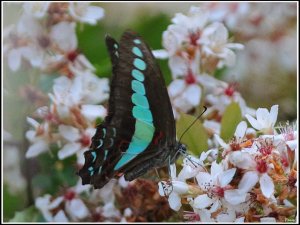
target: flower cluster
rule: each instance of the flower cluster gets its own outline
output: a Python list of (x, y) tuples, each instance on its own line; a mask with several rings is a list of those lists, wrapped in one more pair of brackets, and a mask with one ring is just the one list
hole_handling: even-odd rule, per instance
[[(184, 219), (192, 221), (211, 222), (281, 222), (295, 219), (295, 209), (297, 194), (297, 126), (288, 124), (276, 126), (279, 105), (274, 105), (269, 112), (266, 108), (253, 109), (248, 107), (238, 90), (239, 86), (237, 82), (227, 83), (219, 79), (225, 69), (234, 67), (237, 58), (235, 50), (244, 50), (258, 40), (262, 43), (259, 51), (255, 48), (251, 51), (240, 51), (245, 63), (252, 66), (253, 54), (266, 54), (268, 59), (279, 55), (276, 62), (293, 71), (295, 63), (290, 57), (283, 60), (284, 56), (295, 50), (290, 44), (285, 49), (286, 43), (291, 43), (288, 35), (289, 27), (274, 31), (274, 27), (279, 27), (290, 23), (295, 16), (290, 8), (294, 5), (282, 3), (278, 5), (242, 3), (202, 3), (200, 7), (191, 7), (187, 14), (177, 13), (162, 36), (163, 50), (152, 51), (157, 58), (167, 59), (173, 79), (168, 88), (175, 118), (179, 120), (182, 112), (197, 116), (203, 104), (208, 110), (202, 115), (203, 131), (207, 133), (206, 143), (208, 147), (200, 150), (201, 156), (189, 155), (184, 158), (179, 174), (175, 164), (170, 166), (170, 181), (160, 181), (158, 191), (156, 182), (144, 179), (128, 182), (122, 177), (118, 180), (112, 180), (100, 190), (93, 189), (91, 185), (82, 186), (80, 178), (75, 186), (68, 184), (54, 193), (38, 194), (35, 198), (35, 206), (42, 214), (46, 222), (78, 222), (82, 221), (105, 222), (132, 222), (165, 221), (171, 218), (174, 211), (184, 210)], [(47, 153), (58, 161), (72, 159), (77, 167), (84, 164), (84, 152), (89, 148), (96, 124), (103, 120), (107, 113), (106, 103), (109, 91), (109, 83), (107, 78), (99, 78), (95, 73), (95, 68), (79, 50), (76, 28), (79, 23), (94, 25), (104, 17), (104, 9), (89, 3), (31, 2), (22, 4), (22, 13), (17, 24), (6, 28), (3, 37), (4, 55), (9, 68), (13, 71), (28, 69), (28, 74), (39, 74), (33, 80), (56, 75), (51, 80), (51, 89), (46, 93), (31, 85), (22, 88), (21, 94), (32, 101), (36, 110), (26, 121), (31, 127), (26, 133), (26, 137), (30, 144), (25, 154), (28, 159)], [(222, 120), (230, 105), (238, 106), (238, 113), (241, 117), (232, 129), (232, 138), (225, 138)], [(12, 174), (20, 178), (16, 189), (25, 185), (21, 175), (13, 163), (8, 160), (6, 166)], [(279, 54), (272, 53), (274, 44), (284, 46)], [(245, 66), (243, 70), (264, 72), (264, 68), (259, 67), (251, 68)], [(274, 19), (267, 15), (272, 12), (282, 16)], [(14, 149), (11, 154), (7, 154), (7, 159), (11, 159), (18, 150)], [(237, 41), (244, 44), (232, 43), (232, 33)], [(261, 64), (267, 67), (268, 63), (262, 60)], [(264, 45), (266, 39), (270, 40), (268, 46)], [(255, 56), (256, 61), (262, 59)]]
[(37, 109), (35, 115), (39, 122), (32, 118), (27, 118), (28, 123), (32, 126), (33, 130), (29, 130), (25, 135), (31, 144), (26, 154), (26, 157), (34, 157), (42, 153), (50, 150), (50, 144), (56, 144), (59, 146), (58, 158), (63, 159), (74, 154), (78, 154), (78, 163), (83, 163), (82, 154), (89, 147), (91, 138), (95, 131), (95, 122), (97, 118), (104, 118), (107, 110), (101, 105), (97, 105), (108, 99), (109, 90), (108, 79), (104, 78), (100, 79), (94, 74), (95, 70), (92, 64), (88, 61), (84, 55), (79, 53), (77, 49), (77, 39), (75, 31), (76, 25), (76, 21), (94, 24), (105, 15), (102, 8), (88, 5), (88, 3), (23, 3), (23, 14), (15, 27), (11, 27), (6, 33), (5, 48), (9, 67), (14, 71), (20, 69), (22, 61), (40, 70), (42, 74), (50, 74), (57, 73), (61, 76), (53, 80), (53, 93), (48, 94), (51, 101), (50, 106), (44, 106)]
[[(225, 66), (233, 66), (235, 62), (235, 54), (231, 49), (243, 49), (242, 44), (228, 43), (228, 32), (222, 21), (233, 30), (243, 14), (252, 12), (248, 3), (229, 3), (219, 4), (209, 3), (202, 8), (192, 7), (187, 15), (179, 13), (172, 19), (172, 23), (163, 34), (163, 45), (165, 49), (153, 51), (158, 58), (168, 58), (171, 71), (174, 79), (169, 87), (169, 93), (174, 109), (175, 116), (179, 117), (178, 112), (195, 113), (200, 104), (208, 106), (207, 112), (203, 115), (203, 124), (210, 136), (208, 143), (210, 150), (201, 153), (200, 158), (189, 156), (184, 159), (181, 171), (176, 176), (176, 165), (171, 166), (171, 181), (163, 181), (159, 183), (159, 191), (162, 196), (168, 196), (170, 207), (177, 212), (185, 204), (193, 208), (193, 212), (186, 211), (185, 218), (189, 220), (208, 222), (221, 222), (286, 221), (294, 218), (296, 195), (296, 172), (297, 132), (295, 127), (288, 125), (281, 129), (281, 134), (274, 128), (278, 112), (278, 105), (272, 107), (270, 112), (266, 109), (260, 108), (256, 111), (248, 107), (237, 89), (238, 83), (227, 83), (219, 80), (214, 77), (215, 72)], [(220, 138), (221, 128), (221, 120), (228, 105), (233, 102), (238, 103), (242, 118), (247, 119), (252, 127), (247, 128), (247, 124), (244, 120), (238, 124), (233, 138), (227, 143)]]
[(243, 49), (243, 45), (236, 43), (228, 43), (229, 39), (228, 29), (220, 22), (209, 22), (209, 11), (199, 7), (191, 7), (187, 15), (177, 13), (172, 20), (173, 24), (169, 25), (167, 30), (163, 34), (163, 45), (165, 49), (154, 51), (155, 56), (159, 58), (169, 58), (169, 65), (174, 79), (169, 88), (169, 94), (173, 104), (175, 115), (177, 118), (177, 112), (189, 112), (200, 104), (200, 99), (204, 97), (207, 103), (214, 106), (210, 110), (222, 111), (232, 101), (240, 103), (241, 108), (246, 110), (246, 105), (244, 101), (236, 90), (234, 85), (229, 85), (212, 77), (214, 71), (226, 67), (235, 65), (236, 58), (234, 49), (240, 50)]
[(266, 108), (259, 108), (256, 112), (256, 118), (249, 115), (246, 116), (252, 128), (248, 129), (245, 121), (240, 122), (232, 139), (227, 144), (215, 133), (216, 141), (219, 145), (219, 150), (216, 155), (215, 148), (201, 154), (200, 158), (189, 157), (184, 160), (183, 167), (177, 177), (176, 172), (176, 166), (172, 164), (172, 177), (171, 182), (162, 181), (159, 185), (160, 195), (167, 195), (172, 209), (178, 211), (182, 206), (182, 202), (189, 205), (193, 208), (193, 212), (186, 212), (185, 218), (190, 220), (206, 222), (277, 222), (285, 222), (294, 217), (296, 208), (297, 189), (296, 185), (297, 177), (297, 127), (287, 124), (278, 130), (274, 127), (277, 119), (278, 106), (274, 105), (269, 112)]
[(36, 3), (24, 3), (21, 17), (16, 25), (12, 25), (5, 29), (4, 34), (4, 54), (7, 55), (7, 62), (11, 70), (15, 71), (19, 70), (23, 62), (24, 65), (28, 64), (35, 68), (38, 68), (46, 72), (59, 71), (66, 75), (69, 75), (69, 66), (72, 65), (79, 69), (91, 68), (92, 66), (83, 55), (77, 52), (77, 39), (75, 31), (76, 22), (81, 22), (93, 24), (104, 17), (104, 10), (99, 7), (89, 5), (89, 3), (45, 3), (40, 2)]
[[(27, 116), (27, 121), (32, 128), (26, 132), (26, 137), (31, 144), (28, 149), (25, 156), (29, 158), (35, 157), (43, 153), (58, 149), (57, 156), (60, 161), (75, 154), (78, 165), (84, 165), (84, 158), (83, 154), (89, 147), (91, 143), (91, 138), (95, 133), (96, 119), (103, 119), (106, 115), (106, 109), (102, 104), (108, 99), (109, 87), (107, 78), (100, 78), (95, 75), (95, 69), (85, 56), (78, 51), (78, 42), (75, 30), (77, 22), (87, 23), (93, 25), (104, 16), (104, 11), (101, 7), (92, 6), (88, 3), (23, 3), (23, 12), (16, 26), (6, 29), (4, 50), (9, 67), (13, 71), (19, 70), (23, 66), (39, 69), (41, 76), (61, 75), (53, 80), (52, 92), (47, 94), (51, 105), (39, 107), (35, 112), (32, 118)], [(42, 213), (45, 220), (49, 222), (54, 221), (58, 222), (77, 221), (84, 219), (91, 218), (92, 214), (82, 199), (82, 195), (87, 192), (90, 196), (95, 195), (90, 186), (82, 186), (80, 181), (75, 187), (66, 188), (63, 193), (52, 196), (48, 194), (36, 198), (35, 205)], [(107, 194), (99, 195), (97, 199), (102, 199), (103, 211), (107, 207), (107, 213), (101, 211), (103, 221), (108, 218), (117, 217), (116, 221), (121, 221), (121, 215), (114, 205), (114, 199), (112, 189), (107, 187), (104, 191), (109, 189), (111, 198), (107, 198)], [(23, 91), (25, 95), (46, 97), (34, 88), (30, 87)], [(112, 209), (117, 215), (110, 215)], [(104, 196), (109, 200), (103, 202)]]

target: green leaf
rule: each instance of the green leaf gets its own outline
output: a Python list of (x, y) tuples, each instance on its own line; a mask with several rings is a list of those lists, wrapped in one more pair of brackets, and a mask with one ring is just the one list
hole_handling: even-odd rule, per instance
[(42, 222), (42, 217), (39, 211), (33, 206), (30, 207), (25, 209), (25, 210), (18, 212), (15, 213), (15, 216), (8, 222)]
[(232, 103), (228, 105), (223, 115), (221, 122), (221, 133), (220, 135), (222, 139), (226, 142), (230, 140), (233, 136), (237, 126), (242, 119), (242, 115), (240, 107), (238, 103), (234, 102), (232, 102)]
[(26, 193), (22, 192), (18, 193), (11, 193), (8, 186), (4, 184), (3, 187), (3, 211), (4, 221), (6, 221), (13, 217), (15, 212), (15, 211), (23, 209), (26, 203)]
[(79, 51), (83, 53), (88, 59), (96, 68), (96, 75), (103, 77), (109, 77), (111, 73), (111, 66), (110, 61), (107, 50), (105, 44), (105, 37), (106, 33), (112, 33), (102, 25), (93, 26), (93, 25), (82, 24), (81, 26), (77, 26), (78, 47)]
[(67, 187), (74, 186), (78, 180), (78, 175), (75, 174), (77, 170), (74, 165), (76, 165), (76, 156), (69, 157), (63, 160), (58, 160), (57, 155), (57, 149), (51, 148), (54, 156), (51, 157), (49, 154), (43, 154), (38, 156), (39, 164), (39, 173), (32, 178), (32, 187), (34, 187), (34, 190), (41, 193), (47, 193), (51, 194), (56, 193), (61, 190), (61, 187)]
[[(182, 138), (181, 142), (187, 145), (188, 150), (192, 152), (194, 155), (198, 156), (200, 155), (202, 151), (206, 151), (208, 147), (207, 140), (208, 142), (208, 137), (206, 132), (200, 120), (197, 120), (189, 129), (184, 135)], [(181, 114), (179, 119), (176, 124), (177, 133), (177, 137), (180, 138), (181, 136), (186, 130), (195, 120), (196, 118), (193, 116), (185, 114)]]

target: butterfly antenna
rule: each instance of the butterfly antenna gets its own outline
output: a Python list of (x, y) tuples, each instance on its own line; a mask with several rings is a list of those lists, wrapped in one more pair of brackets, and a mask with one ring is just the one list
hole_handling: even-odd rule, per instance
[(204, 108), (203, 112), (198, 116), (197, 117), (189, 126), (183, 133), (180, 138), (179, 141), (180, 142), (185, 133), (189, 130), (200, 117), (206, 112), (207, 108), (206, 106), (203, 106)]

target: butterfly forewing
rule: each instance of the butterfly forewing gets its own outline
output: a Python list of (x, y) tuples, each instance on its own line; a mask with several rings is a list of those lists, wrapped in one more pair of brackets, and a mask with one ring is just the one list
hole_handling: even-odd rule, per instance
[(139, 36), (132, 32), (124, 32), (119, 45), (113, 38), (106, 36), (106, 43), (112, 62), (112, 70), (113, 74), (111, 84), (111, 89), (108, 110), (108, 114), (103, 123), (97, 127), (97, 131), (92, 140), (91, 150), (85, 152), (85, 164), (79, 172), (84, 184), (89, 183), (93, 184), (95, 188), (100, 188), (104, 185), (112, 178), (136, 169), (142, 171), (141, 163), (146, 162), (149, 168), (153, 167), (149, 160), (157, 159), (163, 149), (159, 146), (175, 146), (176, 141), (175, 132), (175, 124), (171, 106), (164, 80), (152, 54), (150, 49)]

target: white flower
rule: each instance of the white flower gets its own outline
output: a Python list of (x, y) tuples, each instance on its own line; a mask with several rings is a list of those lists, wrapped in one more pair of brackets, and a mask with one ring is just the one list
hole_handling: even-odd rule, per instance
[(179, 110), (183, 112), (187, 112), (193, 108), (199, 105), (201, 98), (201, 89), (199, 85), (195, 84), (193, 84), (187, 85), (185, 81), (177, 79), (177, 80), (172, 81), (168, 88), (170, 98), (176, 110)]
[(68, 78), (63, 76), (63, 77), (56, 78), (54, 81), (53, 90), (53, 94), (49, 92), (49, 96), (52, 101), (56, 106), (58, 115), (62, 118), (69, 118), (71, 114), (70, 109), (71, 107), (79, 104), (80, 103), (81, 93), (81, 86), (80, 82), (76, 82)]
[[(63, 21), (49, 27), (43, 26), (45, 25), (34, 16), (42, 16), (50, 3), (24, 3), (25, 12), (21, 17), (17, 24), (15, 29), (12, 29), (6, 37), (8, 43), (5, 46), (5, 53), (7, 54), (8, 64), (13, 71), (18, 70), (21, 64), (21, 60), (24, 59), (30, 62), (31, 66), (43, 69), (54, 68), (53, 64), (61, 63), (70, 52), (76, 50), (77, 46), (77, 39), (75, 31), (75, 23), (71, 23)], [(48, 53), (52, 51), (52, 55)]]
[(208, 193), (200, 195), (194, 199), (193, 207), (197, 209), (204, 209), (208, 207), (212, 207), (209, 210), (211, 213), (214, 212), (220, 208), (222, 203), (223, 199), (232, 204), (237, 204), (245, 201), (246, 194), (240, 193), (239, 199), (231, 199), (232, 194), (228, 194), (231, 189), (227, 187), (232, 180), (237, 168), (233, 168), (228, 170), (224, 170), (222, 165), (218, 164), (214, 161), (211, 166), (211, 173), (203, 172), (199, 172), (196, 177), (199, 185), (201, 189), (206, 191)]
[(107, 111), (105, 107), (101, 105), (82, 105), (81, 108), (81, 112), (83, 116), (84, 116), (87, 121), (93, 122), (98, 118), (104, 118), (106, 115)]
[(221, 23), (215, 22), (204, 29), (201, 37), (198, 41), (198, 42), (202, 47), (203, 53), (207, 54), (208, 56), (212, 56), (217, 58), (220, 60), (218, 64), (218, 68), (222, 68), (224, 66), (233, 66), (235, 63), (235, 55), (233, 51), (230, 49), (243, 49), (243, 45), (234, 43), (227, 43), (228, 39), (228, 32), (224, 25)]
[[(51, 210), (57, 208), (61, 203), (63, 199), (62, 197), (57, 198), (51, 201), (50, 199), (52, 198), (51, 195), (47, 194), (42, 197), (40, 197), (36, 198), (35, 203), (36, 208), (38, 208), (41, 212), (42, 213), (44, 218), (47, 222), (51, 222), (54, 221), (54, 218), (51, 212)], [(63, 215), (59, 214), (60, 215), (56, 215), (56, 220), (61, 219), (63, 219)], [(59, 221), (62, 222), (64, 221)]]
[[(229, 144), (225, 143), (218, 134), (214, 134), (214, 136), (216, 140), (221, 146), (224, 150), (222, 155), (224, 156), (232, 151), (239, 150), (243, 148), (239, 145), (241, 145), (245, 138), (245, 136), (247, 128), (247, 124), (245, 121), (241, 121), (238, 125), (234, 134), (234, 136), (232, 140)], [(232, 149), (232, 145), (235, 148), (241, 148), (239, 149)]]
[(240, 20), (244, 19), (245, 15), (249, 14), (250, 8), (250, 4), (246, 2), (215, 2), (211, 3), (206, 3), (207, 8), (208, 8), (210, 13), (209, 16), (209, 20), (213, 22), (215, 21), (222, 22), (223, 22), (231, 29), (237, 30), (239, 26), (240, 22)]
[(75, 29), (76, 24), (63, 21), (64, 22), (61, 22), (52, 26), (50, 34), (51, 39), (57, 44), (60, 50), (66, 53), (74, 51), (77, 47), (77, 38), (76, 34)]
[(274, 132), (274, 126), (277, 120), (278, 110), (278, 105), (274, 105), (273, 107), (272, 105), (270, 112), (265, 108), (261, 108), (257, 109), (256, 114), (256, 119), (249, 115), (245, 115), (252, 127), (266, 134), (273, 134)]
[(274, 184), (272, 179), (267, 173), (271, 165), (268, 165), (266, 161), (264, 159), (254, 158), (254, 155), (248, 154), (250, 153), (237, 151), (236, 152), (232, 152), (230, 155), (230, 162), (237, 167), (247, 170), (247, 171), (243, 176), (238, 186), (238, 189), (245, 193), (250, 191), (257, 183), (258, 181), (260, 184), (260, 188), (262, 192), (265, 197), (270, 198), (271, 196), (274, 192)]
[(106, 78), (99, 78), (95, 75), (89, 71), (82, 72), (77, 70), (75, 71), (74, 69), (75, 75), (75, 80), (74, 82), (78, 81), (81, 85), (82, 90), (79, 91), (83, 92), (81, 94), (81, 102), (87, 104), (95, 104), (100, 103), (107, 99), (109, 95), (109, 88), (108, 79)]
[(59, 125), (58, 130), (59, 128), (59, 133), (68, 143), (64, 145), (64, 146), (60, 151), (59, 149), (58, 155), (59, 159), (63, 159), (68, 157), (78, 152), (78, 151), (82, 151), (87, 150), (87, 149), (90, 145), (92, 136), (96, 133), (94, 128), (87, 128), (87, 129), (83, 131), (71, 126), (61, 125)]
[[(194, 74), (198, 74), (199, 68), (200, 53), (198, 47), (196, 43), (200, 35), (202, 29), (206, 24), (208, 12), (203, 11), (200, 7), (191, 7), (187, 16), (181, 13), (177, 13), (172, 20), (173, 24), (171, 24), (168, 28), (163, 34), (163, 45), (166, 51), (158, 51), (156, 55), (160, 58), (164, 58), (169, 56), (169, 66), (172, 71), (173, 78), (180, 76), (185, 76), (189, 70), (192, 70)], [(190, 53), (187, 51), (189, 49)]]
[(204, 157), (204, 152), (201, 153), (200, 159), (198, 159), (192, 156), (188, 156), (184, 158), (183, 163), (183, 167), (181, 171), (179, 173), (177, 179), (181, 181), (185, 181), (185, 180), (196, 176), (200, 171), (204, 171), (204, 165), (203, 161), (205, 160), (207, 156), (211, 151), (208, 151), (206, 157)]
[(50, 4), (50, 2), (27, 2), (23, 3), (23, 8), (25, 13), (39, 19), (45, 16)]
[(29, 148), (26, 153), (26, 157), (29, 158), (34, 157), (40, 154), (49, 150), (49, 145), (51, 141), (51, 139), (49, 131), (49, 124), (47, 123), (40, 124), (36, 121), (34, 119), (27, 117), (27, 122), (36, 130), (30, 130), (26, 132), (26, 137), (32, 144)]
[(53, 218), (53, 222), (69, 222), (69, 220), (66, 215), (64, 211), (63, 210), (59, 210), (59, 211)]
[(208, 15), (209, 15), (207, 10), (203, 10), (202, 8), (198, 7), (192, 6), (189, 11), (187, 15), (187, 16), (181, 13), (176, 13), (175, 17), (172, 20), (173, 23), (179, 26), (184, 27), (187, 31), (194, 32), (198, 30), (203, 28), (206, 24), (208, 19)]
[(162, 196), (168, 195), (168, 199), (170, 207), (174, 210), (177, 211), (181, 208), (182, 204), (181, 203), (181, 199), (180, 195), (183, 194), (187, 193), (189, 189), (188, 185), (184, 182), (183, 181), (179, 181), (176, 177), (176, 166), (177, 165), (173, 164), (171, 166), (170, 164), (171, 182), (172, 183), (168, 183), (164, 181), (162, 181), (158, 183), (159, 189), (159, 194)]
[(65, 209), (68, 214), (74, 220), (72, 221), (77, 221), (85, 218), (89, 215), (89, 211), (85, 204), (84, 203), (80, 198), (75, 198), (65, 202)]
[(44, 34), (44, 30), (42, 26), (38, 22), (35, 18), (30, 15), (23, 14), (15, 27), (10, 27), (4, 32), (7, 34), (3, 37), (7, 39), (7, 43), (4, 45), (8, 60), (8, 64), (11, 70), (16, 71), (20, 68), (21, 62), (23, 58), (29, 61), (33, 67), (40, 67), (44, 53), (45, 48), (47, 48), (49, 42), (45, 41), (47, 38)]
[[(73, 70), (77, 72), (76, 73), (74, 79), (70, 79), (66, 77), (60, 77), (54, 80), (53, 94), (49, 94), (52, 101), (53, 101), (57, 108), (58, 115), (62, 118), (68, 119), (72, 113), (70, 111), (72, 107), (76, 107), (82, 104), (81, 109), (84, 117), (92, 116), (93, 118), (98, 117), (102, 117), (105, 113), (104, 107), (98, 106), (89, 106), (87, 105), (100, 103), (108, 98), (108, 89), (109, 91), (108, 79), (104, 78), (101, 79), (96, 76), (88, 71), (82, 72), (78, 70)], [(90, 117), (89, 121), (93, 120)], [(95, 114), (100, 113), (97, 115)]]
[(75, 60), (69, 62), (71, 62), (73, 67), (77, 70), (83, 71), (88, 70), (92, 72), (94, 72), (96, 69), (95, 68), (88, 60), (83, 54), (79, 54), (75, 59)]
[(70, 2), (69, 5), (69, 10), (72, 17), (77, 20), (81, 22), (86, 23), (93, 25), (95, 25), (96, 24), (98, 20), (102, 19), (104, 16), (104, 12), (103, 8), (95, 6), (90, 6), (90, 3), (86, 2)]
[[(78, 221), (83, 219), (90, 215), (89, 211), (84, 202), (79, 198), (79, 194), (88, 190), (91, 186), (88, 185), (84, 186), (81, 185), (81, 182), (78, 182), (75, 187), (70, 188), (65, 192), (63, 196), (60, 196), (54, 199), (48, 194), (43, 197), (38, 197), (35, 202), (35, 206), (41, 211), (44, 217), (47, 222), (67, 222), (69, 221), (68, 217), (71, 218), (71, 221)], [(53, 217), (53, 212), (62, 205), (64, 205), (63, 211), (60, 209)]]

